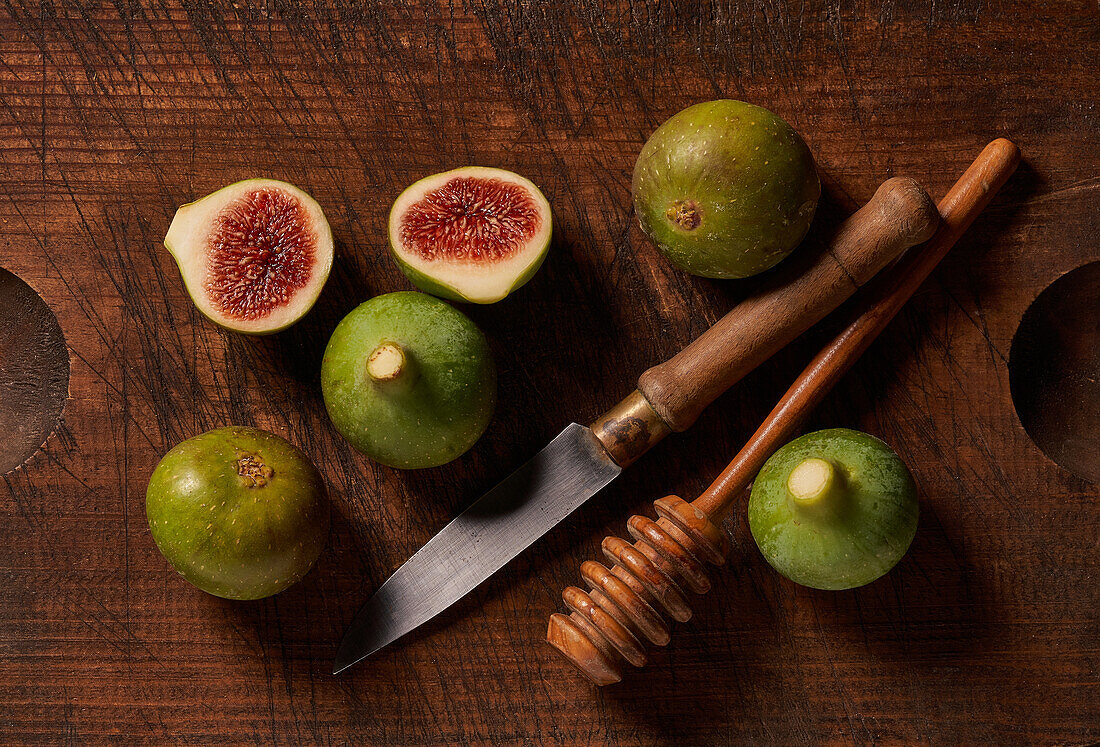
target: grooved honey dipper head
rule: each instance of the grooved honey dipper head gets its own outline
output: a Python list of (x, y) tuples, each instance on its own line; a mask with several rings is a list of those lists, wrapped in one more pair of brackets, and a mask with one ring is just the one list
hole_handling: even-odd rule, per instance
[(603, 549), (613, 568), (590, 561), (582, 565), (581, 572), (590, 592), (569, 586), (562, 595), (572, 614), (551, 616), (546, 639), (598, 686), (620, 681), (623, 660), (640, 667), (646, 662), (643, 641), (665, 646), (670, 634), (661, 612), (683, 622), (692, 616), (684, 591), (705, 592), (710, 585), (704, 571), (704, 562), (723, 562), (726, 550), (725, 535), (706, 515), (674, 495), (655, 502), (660, 520), (634, 515), (627, 524), (635, 544), (615, 537), (604, 538)]

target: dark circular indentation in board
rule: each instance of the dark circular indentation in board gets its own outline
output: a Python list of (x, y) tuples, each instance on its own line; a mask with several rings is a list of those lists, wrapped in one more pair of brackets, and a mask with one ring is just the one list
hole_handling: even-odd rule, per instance
[(1012, 342), (1009, 365), (1011, 395), (1018, 415), (1027, 433), (1040, 449), (1055, 462), (1082, 478), (1100, 484), (1100, 264), (1100, 260), (1080, 267), (1062, 276), (1046, 288), (1026, 311)]
[(64, 335), (54, 313), (32, 288), (11, 272), (0, 268), (0, 473), (6, 473), (21, 465), (39, 449), (57, 426), (68, 391), (70, 365)]

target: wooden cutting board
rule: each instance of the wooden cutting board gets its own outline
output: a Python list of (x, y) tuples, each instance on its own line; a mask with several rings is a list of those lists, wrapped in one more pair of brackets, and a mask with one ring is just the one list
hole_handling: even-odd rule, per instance
[[(1057, 466), (1032, 444), (1014, 412), (1007, 365), (1014, 332), (1030, 302), (1057, 277), (1100, 256), (1099, 10), (1088, 2), (823, 3), (557, 3), (92, 3), (14, 0), (0, 12), (0, 261), (0, 399), (0, 573), (0, 743), (374, 744), (1083, 743), (1100, 739), (1099, 487)], [(547, 618), (601, 538), (664, 493), (693, 497), (732, 455), (828, 334), (829, 324), (806, 335), (716, 403), (690, 432), (667, 442), (451, 611), (338, 679), (329, 674), (338, 637), (368, 593), (455, 514), (574, 419), (585, 423), (632, 388), (638, 372), (682, 347), (756, 286), (754, 281), (715, 283), (676, 272), (643, 237), (633, 218), (628, 185), (635, 156), (649, 133), (671, 113), (711, 97), (742, 98), (775, 110), (803, 134), (817, 157), (826, 188), (816, 233), (839, 221), (890, 175), (915, 176), (938, 198), (988, 140), (1005, 135), (1020, 144), (1027, 163), (809, 424), (861, 428), (887, 440), (910, 465), (921, 487), (921, 527), (908, 557), (885, 579), (855, 592), (827, 593), (796, 587), (772, 572), (756, 551), (741, 513), (729, 525), (733, 559), (648, 669), (603, 692), (588, 687), (543, 641)], [(540, 184), (555, 210), (555, 241), (545, 266), (529, 285), (499, 305), (465, 309), (489, 335), (501, 373), (499, 413), (487, 434), (470, 454), (443, 468), (411, 473), (383, 468), (354, 453), (327, 423), (317, 381), (321, 352), (338, 319), (370, 295), (409, 287), (385, 252), (385, 215), (401, 188), (427, 174), (469, 163), (514, 169)], [(154, 464), (177, 441), (223, 424), (252, 424), (286, 436), (315, 458), (330, 485), (334, 528), (318, 567), (299, 585), (270, 600), (238, 604), (203, 595), (176, 575), (157, 552), (146, 526), (143, 492)], [(326, 210), (339, 245), (333, 275), (315, 311), (289, 332), (257, 340), (221, 331), (197, 314), (161, 241), (175, 207), (242, 177), (284, 178), (311, 192)], [(44, 447), (15, 467), (49, 429)]]

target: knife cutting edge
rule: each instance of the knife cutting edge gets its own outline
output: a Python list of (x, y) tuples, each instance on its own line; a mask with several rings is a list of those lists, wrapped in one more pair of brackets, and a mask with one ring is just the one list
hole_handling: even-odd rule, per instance
[(704, 408), (746, 374), (833, 310), (905, 250), (930, 238), (940, 221), (936, 207), (920, 185), (906, 177), (884, 181), (869, 202), (844, 222), (824, 249), (793, 258), (762, 290), (742, 302), (671, 359), (642, 373), (637, 389), (588, 427), (573, 423), (520, 468), (470, 506), (403, 564), (358, 611), (339, 647), (333, 672), (339, 673), (421, 625), (455, 603), (579, 507), (668, 434), (688, 429)]

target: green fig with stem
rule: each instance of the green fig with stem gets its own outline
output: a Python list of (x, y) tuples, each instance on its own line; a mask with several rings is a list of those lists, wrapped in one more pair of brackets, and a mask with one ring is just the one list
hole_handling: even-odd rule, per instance
[(840, 428), (809, 433), (783, 446), (764, 464), (752, 487), (748, 512), (751, 534), (770, 565), (790, 580), (808, 587), (829, 590), (851, 589), (872, 582), (892, 569), (906, 552), (915, 535), (918, 518), (917, 488), (909, 471), (893, 450), (881, 440), (862, 432)]

